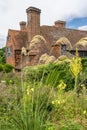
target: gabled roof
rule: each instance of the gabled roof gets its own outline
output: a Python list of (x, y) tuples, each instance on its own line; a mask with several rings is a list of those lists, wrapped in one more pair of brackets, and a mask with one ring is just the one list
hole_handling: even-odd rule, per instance
[[(56, 42), (59, 38), (64, 37), (68, 38), (72, 45), (74, 51), (76, 42), (80, 40), (81, 38), (86, 37), (87, 37), (87, 31), (76, 30), (72, 29), (62, 28), (58, 28), (54, 26), (41, 26), (41, 36), (42, 34), (47, 41), (48, 43), (49, 41), (49, 44), (53, 45), (55, 41)], [(87, 50), (87, 47), (85, 48), (81, 46), (79, 46), (79, 49), (82, 50)]]
[[(27, 41), (27, 31), (14, 30), (10, 29), (8, 31), (8, 36), (12, 39), (10, 39), (12, 44), (14, 44), (15, 50), (20, 49), (23, 47), (26, 47)], [(8, 42), (7, 43), (8, 45)]]

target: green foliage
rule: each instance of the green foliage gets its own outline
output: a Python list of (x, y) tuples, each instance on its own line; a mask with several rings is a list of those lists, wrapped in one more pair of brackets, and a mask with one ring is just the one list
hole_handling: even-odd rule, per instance
[[(47, 122), (50, 118), (49, 119), (50, 115), (50, 111), (53, 109), (49, 109), (49, 107), (51, 103), (51, 98), (53, 98), (50, 94), (51, 90), (50, 88), (44, 87), (45, 88), (38, 86), (36, 87), (26, 86), (26, 83), (23, 87), (24, 92), (23, 90), (22, 93), (23, 91), (23, 98), (21, 98), (21, 102), (20, 107), (17, 107), (16, 105), (15, 113), (11, 118), (10, 124), (11, 122), (10, 129), (13, 130), (47, 130), (48, 124), (47, 126)], [(49, 95), (48, 93), (49, 91)]]
[(17, 96), (14, 94), (16, 94), (15, 89), (18, 89), (15, 87), (2, 85), (2, 87), (0, 86), (1, 87), (0, 90), (1, 91), (2, 91), (1, 95), (0, 96), (0, 130), (9, 130), (9, 122), (12, 115), (14, 113), (15, 107), (17, 104)]
[(84, 83), (87, 87), (87, 58), (82, 58), (81, 63), (82, 61), (82, 76), (81, 74), (80, 79), (81, 83)]
[(5, 49), (5, 47), (2, 47), (4, 48), (0, 49), (0, 64), (5, 64), (6, 62)]
[(3, 66), (4, 65), (0, 64), (0, 72), (3, 71)]
[[(83, 82), (83, 76), (85, 80), (87, 77), (86, 68), (87, 64), (86, 65), (87, 60), (85, 59), (81, 59), (82, 65), (82, 72), (79, 76), (78, 82), (78, 86), (76, 87), (82, 87), (78, 95), (71, 89), (74, 87), (74, 77), (70, 70), (70, 63), (65, 61), (64, 61), (57, 63), (50, 63), (48, 64), (29, 67), (25, 67), (21, 73), (21, 78), (19, 74), (19, 78), (18, 76), (18, 72), (17, 74), (9, 73), (0, 73), (3, 81), (3, 79), (7, 82), (5, 83), (0, 82), (0, 130), (81, 130), (79, 129), (86, 130), (87, 128), (87, 88), (86, 90), (87, 85)], [(67, 90), (69, 91), (64, 91)]]
[[(24, 75), (25, 78), (27, 82), (31, 82), (32, 83), (41, 81), (47, 85), (50, 85), (54, 87), (57, 87), (60, 81), (63, 80), (66, 85), (67, 85), (66, 90), (70, 90), (74, 88), (74, 83), (75, 83), (73, 74), (71, 72), (70, 66), (70, 62), (64, 61), (57, 63), (52, 63), (41, 65), (35, 66), (31, 66), (25, 67), (23, 71)], [(81, 83), (86, 83), (87, 77), (87, 58), (84, 59), (83, 57), (81, 60), (82, 65), (81, 66), (82, 73), (78, 76), (78, 80), (80, 86)], [(74, 65), (74, 63), (72, 64)], [(74, 68), (74, 66), (72, 67)]]
[(87, 58), (82, 58), (81, 60), (82, 64), (83, 72), (87, 72)]
[(85, 130), (86, 130), (81, 124), (75, 123), (72, 121), (68, 122), (62, 122), (65, 124), (62, 124), (61, 129), (62, 130), (82, 130), (80, 129)]
[(62, 62), (59, 64), (54, 64), (54, 68), (51, 70), (50, 71), (50, 72), (47, 79), (46, 83), (51, 85), (52, 86), (57, 87), (61, 79), (62, 81), (63, 79), (64, 83), (68, 84), (67, 85), (67, 88), (65, 89), (69, 89), (68, 90), (73, 88), (74, 80), (72, 75), (70, 71), (69, 65), (70, 64), (66, 62)]
[(60, 64), (52, 63), (47, 64), (43, 65), (39, 65), (34, 67), (28, 67), (24, 68), (24, 74), (26, 78), (27, 81), (27, 78), (30, 82), (41, 81), (42, 79), (42, 82), (48, 85), (50, 85), (56, 87), (57, 87), (58, 83), (59, 85), (60, 80), (62, 80), (67, 84), (67, 88), (66, 89), (68, 90), (73, 88), (74, 86), (74, 78), (71, 73), (70, 70), (69, 63), (65, 62), (61, 62)]
[(8, 73), (11, 72), (14, 68), (12, 65), (8, 64), (4, 64), (4, 72)]
[(2, 80), (6, 81), (3, 83), (1, 81), (0, 86), (0, 130), (12, 130), (9, 128), (10, 120), (11, 122), (11, 117), (13, 114), (14, 113), (15, 115), (15, 110), (17, 105), (20, 104), (21, 91), (21, 87), (20, 76), (19, 78), (18, 74), (15, 74), (11, 72), (12, 73), (7, 73), (5, 76), (5, 73), (0, 73), (0, 77), (2, 77)]
[(0, 64), (0, 73), (1, 71), (7, 73), (11, 72), (14, 68), (12, 65), (8, 64)]
[(48, 74), (53, 67), (54, 67), (52, 63), (48, 64), (41, 65), (33, 66), (28, 66), (23, 69), (23, 72), (25, 80), (27, 80), (28, 82), (28, 80), (33, 83), (37, 81), (39, 82), (40, 81), (43, 79), (43, 81), (46, 80)]
[(1, 72), (7, 73), (11, 72), (14, 68), (12, 65), (8, 64), (0, 64), (0, 72), (3, 71)]

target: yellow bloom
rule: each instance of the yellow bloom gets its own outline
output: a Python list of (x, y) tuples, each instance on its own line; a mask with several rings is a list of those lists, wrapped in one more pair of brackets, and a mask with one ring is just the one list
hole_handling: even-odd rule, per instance
[(59, 100), (58, 102), (59, 106), (61, 102)]
[(86, 115), (87, 111), (85, 110), (84, 109), (83, 114)]
[(86, 90), (86, 86), (83, 86), (82, 90), (83, 88), (84, 92)]
[(59, 89), (63, 89), (62, 90), (66, 88), (66, 84), (62, 81), (64, 80), (60, 80), (60, 84), (58, 86)]
[(65, 100), (62, 100), (62, 103), (65, 103)]
[(80, 72), (82, 71), (82, 67), (81, 58), (77, 57), (75, 57), (71, 60), (70, 67), (70, 68), (74, 76), (77, 77)]
[(82, 96), (82, 93), (79, 93), (79, 96)]
[(31, 88), (31, 91), (34, 92), (34, 88)]
[(55, 103), (53, 100), (52, 102), (53, 106)]
[(31, 88), (27, 88), (27, 95), (31, 95), (32, 93), (33, 91), (34, 93), (34, 88), (29, 89)]
[(30, 93), (29, 87), (27, 90), (27, 95), (31, 94)]

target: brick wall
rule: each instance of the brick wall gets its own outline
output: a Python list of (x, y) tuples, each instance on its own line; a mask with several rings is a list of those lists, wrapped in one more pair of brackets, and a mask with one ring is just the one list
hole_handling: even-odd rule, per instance
[(33, 7), (30, 7), (26, 10), (27, 14), (27, 24), (28, 38), (28, 42), (30, 42), (32, 40), (33, 36), (34, 36), (38, 34), (40, 34), (40, 14), (41, 10), (37, 8)]
[[(8, 64), (12, 64), (10, 65), (15, 66), (15, 59), (14, 46), (12, 43), (13, 43), (11, 39), (7, 41), (6, 50), (6, 63)], [(11, 55), (9, 57), (8, 52), (8, 48), (11, 48)]]

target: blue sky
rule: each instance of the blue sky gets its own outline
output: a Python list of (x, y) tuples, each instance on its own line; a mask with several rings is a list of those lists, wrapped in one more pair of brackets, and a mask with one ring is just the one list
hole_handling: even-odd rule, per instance
[(0, 47), (5, 45), (5, 41), (8, 31), (8, 29), (14, 29), (18, 30), (20, 29), (19, 24), (20, 21), (27, 21), (26, 9), (31, 6), (33, 6), (41, 9), (41, 25), (54, 25), (54, 22), (58, 20), (63, 20), (67, 22), (67, 27), (76, 29), (87, 30), (87, 0), (43, 0), (45, 1), (41, 0), (0, 0), (0, 41), (3, 39), (3, 44), (0, 42)]
[(87, 27), (87, 17), (82, 17), (84, 18), (73, 18), (72, 20), (68, 21), (67, 22), (66, 28), (67, 26), (67, 28), (71, 28), (78, 29), (85, 26), (85, 29), (83, 30), (87, 30), (86, 25)]

